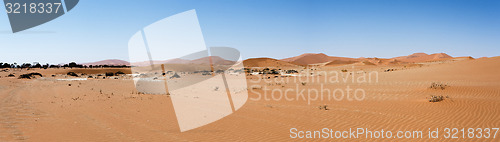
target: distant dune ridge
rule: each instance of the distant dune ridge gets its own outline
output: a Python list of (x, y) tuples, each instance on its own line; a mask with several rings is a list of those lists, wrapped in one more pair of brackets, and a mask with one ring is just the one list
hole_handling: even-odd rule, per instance
[(96, 61), (98, 62), (85, 63), (82, 65), (88, 65), (86, 66), (91, 65), (129, 65), (131, 64), (127, 61), (116, 59), (107, 59), (109, 60)]
[[(231, 65), (235, 63), (235, 61), (232, 61), (224, 59), (218, 56), (212, 56), (208, 57), (205, 57), (197, 59), (192, 60), (182, 59), (177, 58), (168, 60), (157, 60), (153, 61), (153, 64), (206, 64), (210, 61), (210, 57), (211, 59), (213, 64), (222, 65)], [(131, 63), (127, 61), (116, 59), (108, 59), (110, 60), (105, 60), (89, 63), (85, 63), (82, 65), (124, 65), (143, 66), (147, 66), (151, 64), (151, 62), (150, 61), (146, 61)]]
[(450, 60), (455, 59), (453, 60), (474, 59), (471, 57), (453, 57), (445, 53), (425, 54), (427, 53), (416, 53), (406, 56), (402, 56), (391, 58), (367, 58), (363, 57), (359, 58), (337, 57), (331, 56), (321, 53), (308, 53), (297, 56), (283, 59), (280, 60), (301, 66), (312, 65), (333, 66), (349, 64), (364, 65), (393, 65), (413, 63), (424, 62), (436, 61), (445, 60)]
[(392, 58), (393, 59), (399, 60), (405, 62), (422, 62), (435, 60), (446, 59), (450, 59), (454, 57), (448, 55), (444, 53), (437, 53), (429, 55), (425, 53), (414, 53), (414, 54), (407, 56), (403, 56)]
[[(310, 65), (329, 66), (336, 66), (349, 64), (362, 65), (395, 65), (413, 63), (437, 61), (450, 60), (464, 60), (475, 59), (469, 56), (465, 57), (453, 57), (445, 53), (425, 54), (427, 53), (416, 53), (406, 56), (402, 56), (391, 58), (367, 58), (363, 57), (357, 58), (341, 57), (329, 56), (323, 53), (307, 53), (293, 57), (277, 60), (279, 59), (267, 58), (252, 58), (244, 60), (244, 65), (247, 67), (278, 67), (293, 68)], [(156, 60), (152, 62), (155, 64), (204, 64), (208, 62), (210, 57), (211, 57), (214, 64), (225, 65), (231, 65), (235, 63), (235, 61), (226, 60), (218, 56), (212, 56), (193, 60), (179, 59), (179, 58), (167, 60)], [(90, 63), (86, 63), (82, 65), (121, 65), (144, 66), (150, 65), (151, 61), (147, 61), (131, 63), (123, 60), (113, 59)]]
[(245, 67), (276, 67), (284, 69), (289, 68), (297, 68), (301, 66), (284, 61), (270, 58), (252, 58), (250, 59), (244, 60), (243, 63)]
[[(365, 133), (356, 138), (339, 138), (344, 141), (368, 141), (372, 140), (389, 141), (393, 140), (408, 141), (445, 141), (454, 140), (443, 137), (444, 131), (440, 128), (471, 128), (484, 132), (487, 127), (491, 132), (491, 138), (476, 138), (482, 141), (495, 141), (492, 127), (498, 128), (500, 115), (500, 86), (500, 56), (496, 57), (473, 59), (469, 57), (448, 57), (443, 54), (420, 54), (386, 59), (378, 58), (354, 58), (347, 60), (320, 55), (321, 59), (311, 59), (317, 54), (308, 54), (307, 61), (317, 65), (330, 65), (334, 66), (348, 64), (348, 66), (303, 69), (304, 67), (286, 61), (269, 58), (254, 58), (243, 61), (247, 67), (253, 67), (257, 70), (271, 66), (281, 67), (282, 71), (289, 67), (299, 68), (297, 76), (269, 74), (227, 74), (227, 78), (245, 75), (248, 88), (240, 91), (247, 91), (249, 100), (237, 111), (225, 118), (187, 132), (180, 131), (171, 95), (159, 95), (139, 93), (133, 81), (133, 71), (129, 68), (60, 68), (4, 69), (0, 71), (0, 141), (166, 141), (199, 141), (208, 140), (247, 141), (262, 141), (333, 140), (335, 134), (324, 137), (320, 135), (310, 139), (293, 139), (292, 127), (302, 131), (322, 131), (324, 127), (339, 132), (362, 127)], [(422, 131), (421, 137), (393, 139), (398, 131), (405, 132)], [(358, 77), (362, 75), (361, 71), (367, 73), (376, 72), (376, 79), (367, 75), (366, 80), (373, 78), (373, 82), (361, 82)], [(374, 137), (377, 133), (386, 134), (391, 130), (393, 138), (376, 138), (365, 135), (369, 129)], [(27, 79), (18, 79), (22, 74), (41, 73), (43, 77)], [(439, 138), (428, 138), (429, 127), (433, 131), (439, 128)], [(429, 102), (430, 96), (443, 96), (444, 100), (437, 102)], [(409, 61), (425, 61), (422, 66), (410, 67), (413, 63), (403, 64)], [(363, 99), (355, 100), (357, 89), (363, 90)], [(201, 74), (178, 74), (182, 80), (191, 76), (197, 77)], [(192, 99), (202, 99), (206, 93), (198, 93)], [(169, 62), (198, 62), (194, 60), (172, 60)], [(433, 89), (434, 84), (445, 85), (445, 88)], [(224, 88), (214, 87), (213, 91), (228, 91)], [(468, 136), (466, 132), (464, 140), (477, 140)], [(203, 118), (193, 117), (194, 122)], [(351, 69), (350, 65), (362, 65)], [(73, 71), (77, 76), (67, 75)], [(298, 56), (292, 61), (301, 61)], [(331, 78), (340, 77), (337, 82)], [(216, 57), (213, 62), (221, 62)], [(116, 73), (111, 76), (106, 76), (110, 73)], [(97, 62), (100, 64), (113, 62)], [(342, 99), (336, 99), (341, 94)], [(464, 60), (456, 62), (447, 61)], [(353, 90), (347, 94), (348, 89)]]
[(348, 62), (357, 60), (354, 58), (341, 57), (337, 57), (329, 56), (323, 53), (313, 54), (315, 53), (308, 53), (297, 56), (289, 58), (281, 59), (283, 61), (289, 62), (295, 64), (304, 66), (305, 65), (323, 63), (335, 61), (340, 62)]

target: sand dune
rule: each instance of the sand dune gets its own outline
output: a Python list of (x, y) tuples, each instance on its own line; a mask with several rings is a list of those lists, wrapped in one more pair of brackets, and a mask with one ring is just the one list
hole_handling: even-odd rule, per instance
[[(426, 132), (429, 128), (491, 128), (500, 126), (500, 73), (500, 57), (471, 60), (463, 60), (433, 64), (420, 64), (416, 66), (410, 66), (383, 64), (392, 60), (382, 60), (380, 65), (372, 65), (354, 66), (350, 64), (312, 70), (303, 70), (315, 74), (324, 71), (330, 72), (325, 76), (333, 76), (332, 71), (342, 72), (341, 78), (349, 78), (345, 81), (331, 82), (324, 78), (324, 74), (319, 77), (319, 81), (309, 81), (305, 83), (293, 80), (299, 77), (288, 77), (283, 80), (266, 79), (268, 76), (247, 76), (249, 89), (249, 101), (233, 114), (215, 122), (196, 129), (180, 133), (169, 96), (162, 95), (137, 94), (132, 80), (127, 78), (113, 79), (91, 79), (83, 81), (58, 81), (47, 77), (28, 80), (5, 76), (14, 72), (16, 76), (23, 73), (39, 72), (46, 76), (60, 72), (70, 71), (70, 69), (46, 69), (18, 70), (0, 73), (0, 141), (26, 140), (31, 141), (205, 141), (290, 141), (298, 140), (317, 141), (359, 141), (374, 140), (363, 137), (356, 139), (290, 139), (290, 128), (302, 130), (319, 130), (326, 128), (345, 130), (352, 128), (367, 128), (374, 131), (419, 130)], [(269, 96), (270, 100), (263, 99), (253, 99), (264, 93), (271, 94), (271, 89), (283, 90), (300, 88), (307, 89), (344, 89), (348, 87), (355, 89), (362, 89), (367, 93), (362, 101), (336, 100), (318, 100), (310, 101), (299, 99), (289, 101), (284, 99), (274, 100)], [(244, 66), (261, 67), (301, 67), (287, 62), (267, 58), (247, 59)], [(452, 141), (461, 140), (498, 141), (499, 136), (495, 139), (446, 139), (442, 137), (429, 140), (425, 134), (422, 139), (393, 139), (383, 138), (378, 141)], [(378, 72), (378, 81), (373, 80), (369, 83), (352, 82), (351, 76), (374, 71)], [(432, 103), (426, 100), (432, 95), (448, 96), (444, 101)], [(428, 87), (433, 83), (447, 84), (444, 89), (432, 89)], [(293, 91), (287, 97), (297, 98), (301, 93)], [(318, 109), (322, 105), (327, 105), (328, 110)], [(106, 71), (89, 71), (86, 73), (97, 73)], [(249, 81), (264, 78), (262, 82)], [(384, 72), (389, 68), (395, 69), (394, 71)], [(344, 74), (341, 70), (348, 70)]]
[(107, 60), (104, 60), (96, 62), (89, 63), (85, 63), (81, 65), (88, 65), (86, 66), (91, 65), (129, 65), (131, 64), (127, 61), (125, 61), (117, 59), (111, 59)]
[(269, 58), (253, 58), (251, 59), (244, 60), (243, 64), (244, 64), (245, 67), (256, 67), (267, 68), (265, 67), (274, 68), (283, 68), (281, 69), (290, 68), (304, 68), (298, 65), (275, 59)]
[(321, 53), (316, 54), (312, 53), (307, 53), (294, 57), (287, 58), (285, 59), (280, 59), (283, 61), (289, 62), (295, 64), (303, 66), (307, 65), (312, 64), (324, 63), (332, 61), (341, 61), (346, 62), (351, 61), (355, 61), (356, 59), (351, 58), (339, 57), (335, 57), (329, 56), (325, 54)]
[(448, 55), (444, 53), (436, 53), (431, 55), (424, 53), (415, 53), (411, 55), (405, 56), (396, 57), (387, 59), (385, 58), (363, 58), (365, 57), (357, 58), (353, 58), (341, 57), (329, 56), (325, 54), (321, 53), (316, 54), (312, 53), (307, 53), (298, 56), (282, 59), (280, 60), (285, 61), (290, 63), (299, 65), (304, 66), (310, 65), (317, 66), (336, 66), (356, 63), (356, 65), (393, 65), (408, 64), (424, 62), (437, 61), (451, 60), (455, 60), (470, 59), (467, 57), (459, 57), (455, 58)]
[(204, 57), (196, 59), (190, 60), (186, 59), (182, 59), (178, 58), (166, 60), (159, 60), (149, 61), (135, 62), (131, 64), (134, 66), (147, 66), (151, 65), (151, 61), (154, 64), (206, 64), (210, 63), (210, 57), (213, 64), (222, 65), (231, 65), (235, 63), (235, 61), (228, 60), (218, 56), (211, 56), (209, 57)]
[(419, 62), (423, 62), (436, 60), (447, 59), (454, 58), (444, 53), (437, 53), (429, 55), (425, 53), (414, 53), (414, 54), (407, 56), (403, 56), (392, 58), (398, 60), (405, 62), (414, 62), (412, 63)]

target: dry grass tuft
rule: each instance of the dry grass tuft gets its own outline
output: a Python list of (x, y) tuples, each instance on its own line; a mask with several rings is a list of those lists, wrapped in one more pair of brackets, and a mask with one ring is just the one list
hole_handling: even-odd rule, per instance
[[(429, 102), (439, 102), (444, 100), (445, 98), (445, 97), (441, 95), (442, 96), (437, 96), (431, 95), (431, 99), (430, 97)], [(446, 98), (449, 98), (447, 95)]]
[(448, 87), (450, 87), (448, 85), (440, 83), (433, 82), (429, 88), (432, 89), (439, 89), (443, 90)]
[(320, 105), (318, 108), (321, 110), (329, 110), (328, 106), (326, 105)]

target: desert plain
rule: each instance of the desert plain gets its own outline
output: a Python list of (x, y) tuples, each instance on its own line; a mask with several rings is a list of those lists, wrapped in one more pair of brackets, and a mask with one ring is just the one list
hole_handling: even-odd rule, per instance
[[(492, 137), (495, 131), (491, 130), (491, 138), (462, 138), (461, 131), (459, 139), (443, 138), (444, 128), (500, 128), (500, 57), (495, 57), (474, 59), (469, 57), (449, 57), (444, 54), (419, 54), (388, 59), (370, 58), (353, 58), (332, 57), (321, 54), (308, 54), (280, 60), (265, 58), (248, 59), (243, 62), (247, 71), (240, 74), (246, 77), (247, 81), (248, 100), (241, 108), (230, 115), (214, 122), (189, 131), (180, 132), (169, 95), (157, 95), (137, 92), (129, 68), (57, 69), (11, 69), (0, 72), (0, 141), (296, 141), (300, 140), (313, 141), (446, 141), (500, 141), (500, 136)], [(375, 131), (391, 131), (396, 135), (395, 131), (423, 131), (423, 138), (366, 138), (364, 134), (357, 138), (293, 138), (292, 128), (298, 131), (320, 131), (324, 128), (344, 131), (349, 129), (364, 128)], [(337, 88), (337, 93), (344, 92), (344, 98), (329, 99), (327, 95), (317, 98), (323, 90), (328, 90), (331, 95)], [(19, 79), (19, 75), (34, 72), (44, 75), (26, 79)], [(429, 138), (426, 131), (440, 129), (439, 138)], [(109, 77), (96, 75), (119, 71), (125, 73)], [(275, 74), (261, 73), (266, 69), (280, 72)], [(80, 77), (68, 76), (68, 71), (76, 73)], [(442, 97), (438, 100), (432, 100), (432, 96)], [(353, 95), (356, 89), (360, 90), (358, 95)], [(360, 77), (369, 73), (365, 80)], [(298, 72), (284, 72), (291, 69)], [(16, 76), (8, 77), (9, 73)], [(348, 88), (353, 89), (347, 94)], [(291, 90), (283, 95), (286, 90)]]

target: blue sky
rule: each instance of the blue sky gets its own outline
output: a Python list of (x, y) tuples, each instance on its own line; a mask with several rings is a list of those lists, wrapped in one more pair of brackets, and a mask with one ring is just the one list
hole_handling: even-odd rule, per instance
[(455, 56), (464, 56), (482, 57), (500, 56), (500, 1), (444, 0), (421, 0), (415, 1), (403, 0), (294, 0), (157, 0), (125, 1), (81, 0), (73, 10), (54, 20), (23, 32), (12, 34), (6, 13), (0, 13), (0, 47), (3, 53), (0, 57), (0, 62), (17, 62), (66, 63), (72, 61), (81, 63), (109, 59), (117, 59), (128, 60), (127, 42), (135, 32), (152, 23), (172, 15), (192, 9), (196, 9), (199, 20), (207, 46), (223, 46), (232, 47), (240, 50), (244, 58), (263, 57), (284, 58), (307, 53), (323, 53), (333, 56), (358, 57), (392, 57), (406, 55), (417, 52), (436, 53), (443, 52)]

